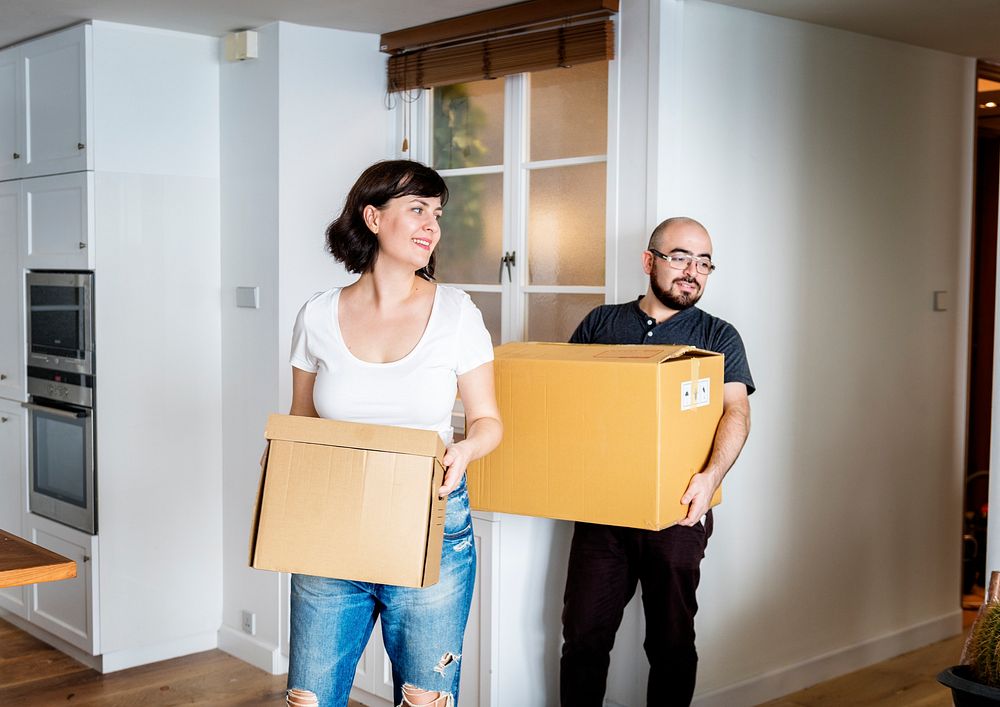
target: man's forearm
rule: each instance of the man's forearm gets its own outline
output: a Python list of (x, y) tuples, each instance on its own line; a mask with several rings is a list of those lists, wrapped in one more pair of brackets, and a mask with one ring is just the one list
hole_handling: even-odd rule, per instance
[(710, 477), (717, 488), (740, 454), (748, 436), (750, 428), (750, 414), (749, 405), (735, 405), (726, 409), (717, 427), (712, 453), (703, 473)]

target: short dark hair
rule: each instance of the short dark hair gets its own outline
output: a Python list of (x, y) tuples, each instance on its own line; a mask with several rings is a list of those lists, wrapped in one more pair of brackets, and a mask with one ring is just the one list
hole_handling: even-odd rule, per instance
[[(347, 195), (341, 214), (326, 228), (326, 242), (328, 251), (352, 273), (366, 273), (373, 268), (378, 252), (378, 240), (364, 221), (364, 208), (369, 205), (382, 209), (392, 199), (404, 196), (440, 197), (442, 207), (448, 200), (448, 190), (443, 178), (433, 169), (418, 162), (407, 160), (387, 160), (374, 163), (361, 174)], [(415, 273), (427, 280), (433, 279), (436, 255), (432, 253), (427, 265)]]

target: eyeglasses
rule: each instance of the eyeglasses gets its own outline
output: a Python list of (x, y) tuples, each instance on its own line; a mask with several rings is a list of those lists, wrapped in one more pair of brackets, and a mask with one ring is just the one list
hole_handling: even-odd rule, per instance
[(653, 255), (667, 262), (670, 267), (677, 270), (685, 270), (693, 263), (698, 274), (705, 275), (709, 275), (716, 269), (716, 265), (708, 258), (685, 253), (675, 253), (665, 254), (655, 249), (651, 248), (647, 250)]

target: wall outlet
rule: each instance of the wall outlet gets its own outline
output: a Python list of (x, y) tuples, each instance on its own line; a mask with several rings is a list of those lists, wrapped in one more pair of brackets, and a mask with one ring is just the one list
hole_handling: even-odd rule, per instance
[(256, 634), (256, 618), (255, 613), (246, 610), (242, 610), (242, 630), (246, 633), (252, 636)]

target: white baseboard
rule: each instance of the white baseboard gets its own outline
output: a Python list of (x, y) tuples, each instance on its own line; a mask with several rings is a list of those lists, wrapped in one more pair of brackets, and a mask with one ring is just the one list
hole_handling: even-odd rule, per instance
[(962, 631), (962, 611), (955, 611), (912, 627), (871, 639), (865, 642), (834, 651), (707, 693), (696, 695), (692, 704), (696, 707), (738, 707), (754, 705), (784, 696), (826, 680), (860, 669), (944, 639), (959, 635)]
[(282, 655), (278, 647), (261, 641), (247, 634), (224, 625), (218, 632), (218, 648), (250, 664), (274, 675), (287, 673), (288, 667), (288, 660), (286, 656)]
[(216, 632), (208, 632), (142, 648), (120, 651), (94, 656), (18, 616), (0, 609), (0, 617), (22, 630), (90, 668), (105, 674), (129, 668), (213, 649), (218, 646), (218, 636)]
[(102, 672), (109, 673), (151, 663), (162, 661), (218, 648), (218, 632), (212, 631), (185, 637), (166, 642), (140, 648), (105, 653), (101, 656), (103, 663)]

